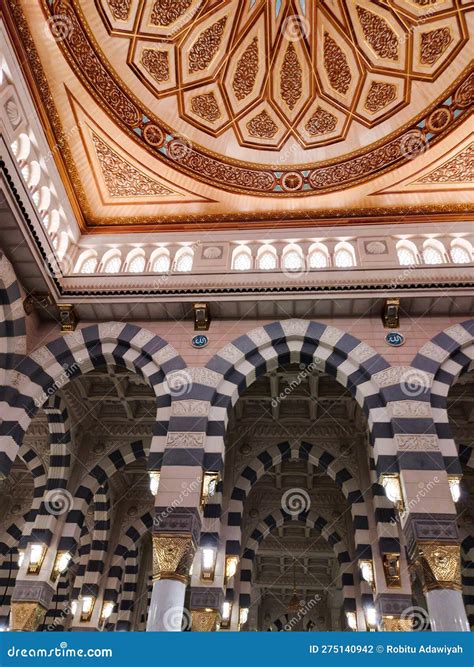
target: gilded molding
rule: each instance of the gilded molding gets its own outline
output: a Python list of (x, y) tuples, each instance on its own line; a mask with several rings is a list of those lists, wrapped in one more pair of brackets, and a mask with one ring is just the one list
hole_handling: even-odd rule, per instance
[(153, 554), (153, 581), (157, 581), (161, 579), (171, 579), (179, 581), (183, 583), (187, 583), (196, 548), (196, 544), (191, 534), (185, 533), (180, 534), (161, 534), (152, 536)]

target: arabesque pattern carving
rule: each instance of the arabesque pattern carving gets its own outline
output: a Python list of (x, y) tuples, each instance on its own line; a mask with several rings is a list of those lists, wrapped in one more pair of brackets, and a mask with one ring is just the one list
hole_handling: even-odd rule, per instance
[(434, 170), (424, 176), (419, 178), (417, 182), (426, 183), (474, 183), (474, 142), (472, 142), (458, 154)]
[(423, 33), (422, 32), (420, 47), (420, 62), (425, 65), (433, 65), (444, 53), (452, 41), (451, 31), (447, 26)]
[(107, 0), (113, 15), (116, 20), (125, 21), (128, 19), (131, 4), (131, 0)]
[(238, 61), (232, 83), (233, 90), (236, 97), (239, 101), (248, 96), (253, 90), (258, 71), (259, 62), (258, 47), (258, 39), (255, 37), (247, 47)]
[(324, 35), (324, 63), (331, 86), (338, 92), (345, 95), (349, 88), (352, 78), (350, 69), (347, 63), (347, 59), (344, 53), (339, 47), (334, 39), (326, 32)]
[(150, 20), (153, 25), (162, 26), (168, 26), (172, 24), (186, 12), (192, 4), (192, 0), (155, 0), (151, 13)]
[(337, 125), (337, 118), (329, 112), (318, 106), (316, 110), (308, 120), (305, 125), (305, 130), (312, 136), (316, 136), (326, 134), (334, 131)]
[(280, 79), (281, 97), (291, 111), (293, 110), (297, 102), (300, 98), (302, 94), (302, 70), (293, 42), (289, 42), (284, 58), (280, 75)]
[(212, 123), (216, 121), (221, 115), (221, 113), (213, 92), (195, 96), (191, 100), (191, 108), (194, 113), (204, 119)]
[(273, 121), (264, 109), (251, 120), (246, 125), (250, 135), (253, 137), (264, 138), (270, 139), (274, 137), (278, 129), (277, 125)]
[(156, 196), (156, 195), (165, 196), (173, 194), (173, 191), (156, 181), (142, 173), (136, 168), (123, 159), (102, 140), (96, 134), (92, 134), (92, 138), (100, 165), (105, 183), (110, 196), (113, 197)]
[(190, 73), (193, 73), (204, 70), (209, 66), (219, 47), (227, 20), (227, 17), (223, 17), (218, 21), (204, 31), (199, 37), (190, 50), (188, 58), (188, 69)]
[(155, 49), (147, 48), (142, 50), (141, 58), (141, 62), (143, 66), (159, 84), (168, 81), (170, 77), (169, 64), (169, 57), (167, 52)]
[(396, 61), (399, 59), (399, 49), (398, 40), (394, 32), (383, 18), (358, 5), (357, 12), (365, 38), (372, 49), (381, 58)]
[(396, 85), (386, 82), (372, 81), (370, 88), (365, 101), (365, 106), (371, 113), (375, 113), (389, 105), (392, 101), (396, 99)]

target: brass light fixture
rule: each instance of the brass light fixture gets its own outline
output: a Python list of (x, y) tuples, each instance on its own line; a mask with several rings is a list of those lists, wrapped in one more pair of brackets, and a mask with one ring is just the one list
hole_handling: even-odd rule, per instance
[(359, 562), (359, 566), (361, 573), (362, 577), (370, 586), (375, 591), (375, 586), (374, 567), (372, 559), (361, 559)]
[(301, 603), (299, 596), (297, 595), (296, 580), (296, 562), (294, 559), (293, 564), (293, 593), (287, 608), (289, 612), (295, 612), (299, 610)]
[(71, 332), (75, 330), (77, 325), (77, 318), (72, 304), (58, 304), (61, 332), (64, 333)]
[(205, 547), (202, 549), (201, 570), (201, 579), (204, 581), (214, 581), (215, 568), (216, 562), (216, 558), (217, 554), (215, 549), (211, 547)]
[(220, 477), (220, 472), (215, 472), (209, 471), (204, 473), (203, 478), (201, 496), (201, 505), (203, 509), (209, 499), (215, 495), (217, 489), (217, 485)]
[(398, 511), (403, 512), (405, 508), (399, 474), (385, 474), (381, 476), (381, 483), (385, 490), (386, 495), (389, 500), (394, 503)]
[(210, 309), (208, 303), (193, 303), (194, 325), (194, 329), (197, 331), (207, 331), (209, 328), (211, 320), (210, 313)]
[(223, 629), (227, 629), (230, 627), (232, 611), (232, 602), (226, 600), (223, 604), (222, 610), (220, 627)]
[(31, 544), (30, 558), (27, 570), (27, 574), (39, 574), (42, 565), (46, 554), (47, 549), (44, 545), (40, 544)]
[(106, 620), (110, 617), (113, 612), (115, 604), (114, 602), (110, 601), (104, 601), (102, 607), (100, 617), (100, 624), (103, 625)]
[(238, 556), (234, 555), (226, 555), (225, 570), (225, 584), (234, 576), (237, 570), (239, 560)]
[(456, 503), (460, 500), (461, 494), (461, 488), (460, 484), (461, 480), (461, 475), (448, 475), (448, 481), (451, 494), (454, 503)]
[(383, 322), (384, 328), (393, 329), (399, 328), (400, 322), (400, 299), (396, 298), (388, 298), (385, 302), (383, 314)]
[(394, 552), (392, 553), (385, 553), (382, 560), (383, 564), (385, 578), (387, 586), (391, 588), (397, 588), (401, 586), (400, 563), (400, 554)]
[(84, 596), (82, 599), (82, 603), (81, 614), (80, 618), (81, 622), (87, 622), (91, 619), (96, 600), (95, 596)]
[(350, 629), (356, 632), (358, 628), (357, 623), (357, 616), (355, 612), (346, 612), (346, 615), (347, 623)]
[(54, 583), (58, 577), (61, 573), (65, 571), (72, 557), (70, 553), (66, 551), (59, 551), (57, 554), (51, 575), (51, 579)]
[(151, 492), (153, 496), (157, 496), (156, 495), (158, 491), (160, 479), (160, 471), (150, 471), (149, 474), (149, 487)]

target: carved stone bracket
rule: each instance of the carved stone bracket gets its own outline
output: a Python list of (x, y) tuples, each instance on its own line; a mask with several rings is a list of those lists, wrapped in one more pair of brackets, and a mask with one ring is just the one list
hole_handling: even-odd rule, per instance
[(172, 579), (187, 583), (196, 548), (196, 543), (191, 534), (163, 534), (153, 535), (153, 580), (156, 581), (162, 579)]

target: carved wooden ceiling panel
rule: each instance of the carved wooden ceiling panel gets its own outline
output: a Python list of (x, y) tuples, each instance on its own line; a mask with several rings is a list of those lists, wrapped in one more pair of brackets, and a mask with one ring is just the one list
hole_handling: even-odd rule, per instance
[[(152, 223), (171, 216), (202, 222), (227, 214), (234, 220), (255, 215), (261, 219), (284, 217), (268, 197), (287, 199), (283, 207), (294, 215), (291, 198), (351, 190), (410, 162), (463, 125), (474, 97), (470, 34), (474, 2), (455, 0), (319, 0), (95, 0), (36, 0), (7, 0), (50, 121), (80, 207), (89, 225)], [(301, 219), (324, 202), (303, 203)], [(340, 202), (346, 212), (357, 209), (349, 194)], [(362, 215), (376, 202), (368, 200), (359, 209)], [(381, 191), (381, 186), (363, 192), (364, 197)], [(86, 123), (78, 134), (70, 124)], [(45, 25), (37, 27), (41, 12)], [(184, 209), (169, 208), (179, 202)], [(254, 200), (242, 202), (241, 194)]]

